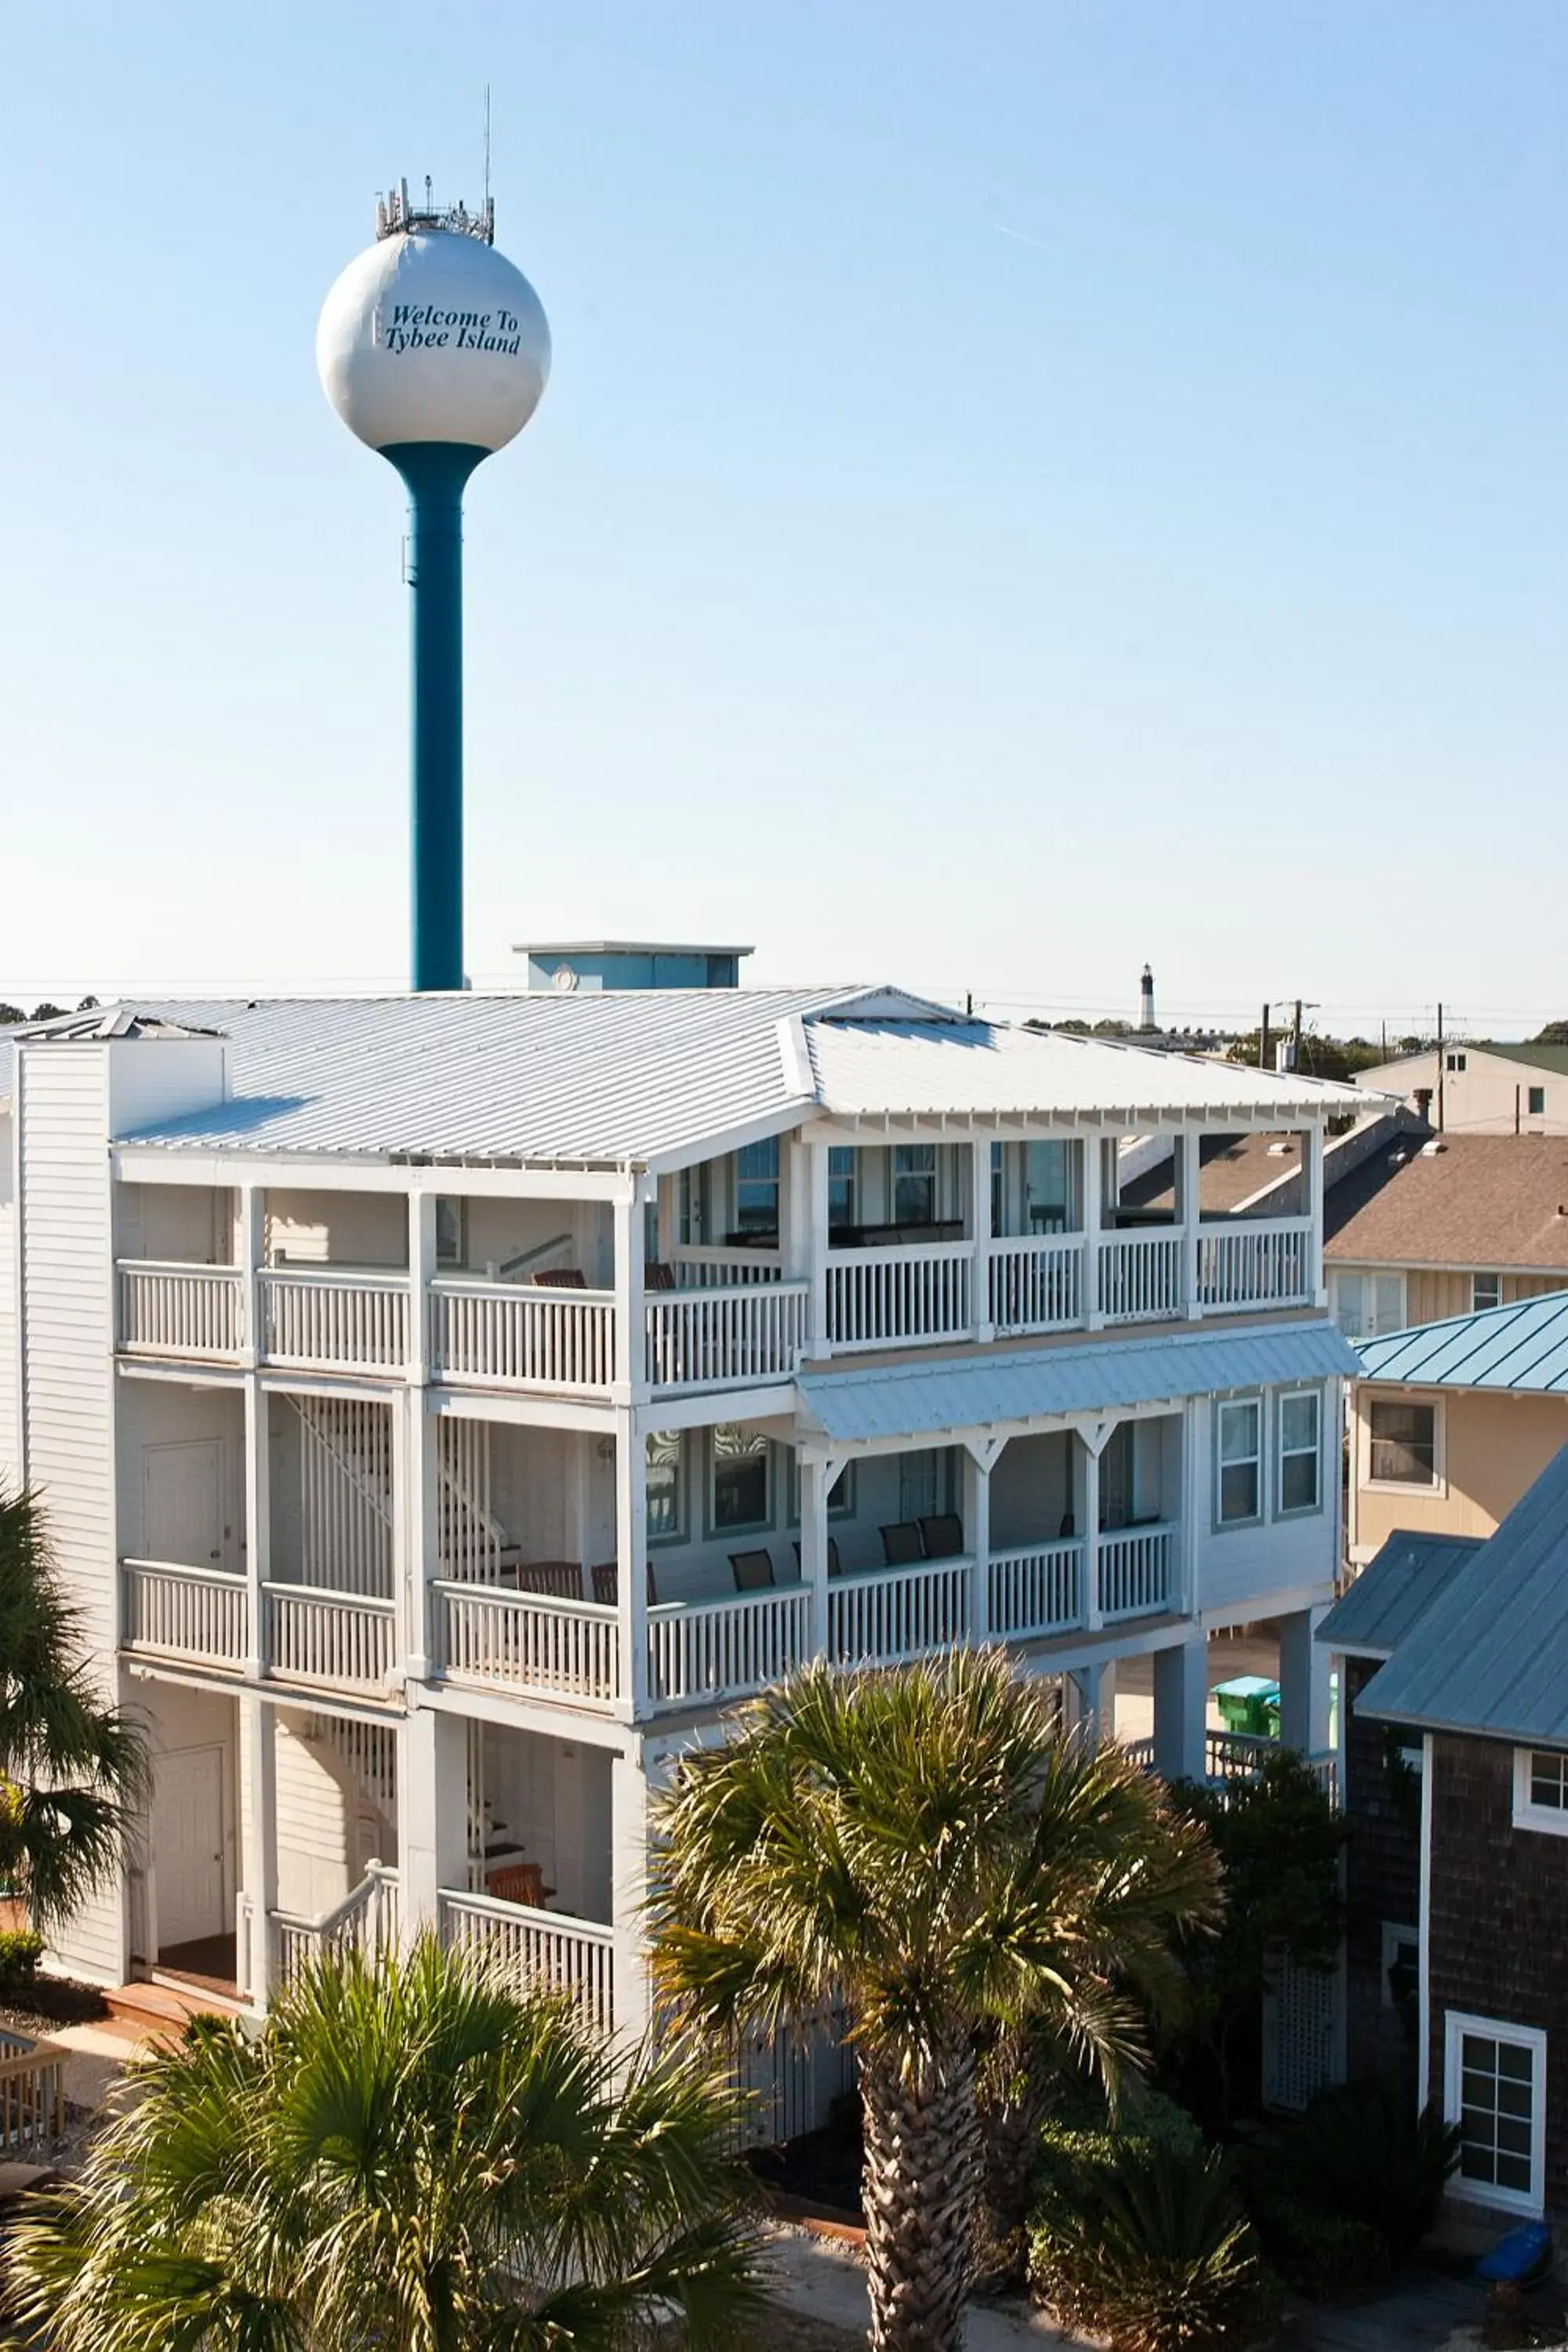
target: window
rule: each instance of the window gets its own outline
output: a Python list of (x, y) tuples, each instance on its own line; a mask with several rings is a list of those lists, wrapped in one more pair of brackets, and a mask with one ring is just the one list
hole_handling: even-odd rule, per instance
[(646, 1442), (646, 1525), (648, 1542), (679, 1540), (684, 1536), (687, 1522), (684, 1435), (681, 1432), (650, 1432)]
[(457, 1267), (467, 1263), (467, 1202), (458, 1198), (437, 1197), (436, 1204), (436, 1260), (437, 1267)]
[(1260, 1399), (1227, 1401), (1219, 1404), (1217, 1417), (1218, 1464), (1216, 1520), (1222, 1527), (1254, 1522), (1261, 1516), (1261, 1402)]
[(1459, 2164), (1450, 2184), (1453, 2193), (1481, 2202), (1532, 2213), (1540, 2211), (1543, 2197), (1545, 2035), (1542, 2031), (1449, 2011), (1445, 2018), (1445, 2115), (1461, 2126)]
[(720, 1424), (712, 1430), (710, 1525), (714, 1535), (765, 1527), (770, 1523), (769, 1442), (762, 1433), (734, 1424)]
[(1436, 1485), (1436, 1410), (1435, 1405), (1392, 1400), (1374, 1400), (1369, 1407), (1370, 1482), (1430, 1488)]
[(779, 1230), (780, 1148), (777, 1137), (742, 1149), (735, 1156), (735, 1216), (737, 1231), (742, 1235), (776, 1239)]
[(830, 1147), (828, 1153), (828, 1223), (830, 1234), (854, 1227), (858, 1223), (857, 1206), (858, 1178), (856, 1148), (852, 1147)]
[(900, 1227), (931, 1224), (937, 1221), (937, 1159), (935, 1144), (894, 1146), (892, 1157), (892, 1223)]
[(1479, 1311), (1498, 1307), (1501, 1302), (1501, 1276), (1496, 1273), (1477, 1273), (1472, 1276), (1472, 1311)]
[[(826, 1507), (828, 1517), (842, 1519), (855, 1515), (855, 1466), (852, 1463), (846, 1465), (838, 1474), (828, 1492)], [(789, 1526), (798, 1526), (800, 1519), (800, 1484), (798, 1458), (792, 1449), (788, 1454), (787, 1493)]]
[(1281, 1394), (1278, 1409), (1278, 1467), (1277, 1510), (1280, 1516), (1318, 1510), (1321, 1497), (1321, 1394), (1317, 1389)]
[(1465, 1056), (1461, 1054), (1449, 1054), (1447, 1066), (1450, 1072), (1461, 1070), (1465, 1067)]
[(1403, 1275), (1335, 1272), (1332, 1281), (1334, 1319), (1342, 1332), (1352, 1338), (1369, 1338), (1405, 1328), (1405, 1281)]
[(1543, 1831), (1555, 1835), (1568, 1836), (1568, 1752), (1520, 1748), (1515, 1751), (1513, 1822), (1516, 1827)]
[(952, 1453), (947, 1449), (924, 1449), (900, 1455), (900, 1488), (899, 1518), (905, 1523), (942, 1513), (952, 1507)]
[(678, 1189), (678, 1238), (682, 1244), (701, 1245), (708, 1234), (709, 1186), (710, 1168), (707, 1162), (679, 1171)]
[(1381, 2004), (1384, 2009), (1407, 2010), (1417, 1995), (1419, 1979), (1419, 1939), (1417, 1930), (1384, 1921), (1382, 1929), (1382, 1983)]
[(1543, 1117), (1545, 1113), (1545, 1089), (1543, 1086), (1532, 1086), (1528, 1088), (1527, 1109), (1531, 1117)]

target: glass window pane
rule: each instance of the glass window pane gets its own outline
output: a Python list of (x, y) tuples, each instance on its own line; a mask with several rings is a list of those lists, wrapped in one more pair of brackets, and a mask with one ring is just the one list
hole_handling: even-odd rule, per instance
[(1318, 1443), (1318, 1414), (1319, 1398), (1315, 1392), (1286, 1395), (1281, 1402), (1281, 1444), (1287, 1451), (1315, 1449)]
[(1375, 1481), (1431, 1485), (1435, 1475), (1436, 1441), (1436, 1411), (1434, 1406), (1391, 1401), (1374, 1401), (1370, 1407), (1371, 1476)]
[(917, 1225), (936, 1223), (936, 1146), (921, 1144), (893, 1147), (893, 1223)]
[(646, 1446), (647, 1510), (647, 1533), (650, 1539), (678, 1537), (682, 1529), (684, 1516), (682, 1435), (678, 1432), (658, 1432), (649, 1433)]
[(1519, 2193), (1529, 2194), (1531, 2189), (1531, 2166), (1528, 2158), (1521, 2158), (1513, 2155), (1500, 2154), (1496, 2162), (1495, 2184)]
[(1226, 1405), (1221, 1408), (1220, 1447), (1222, 1463), (1234, 1463), (1255, 1458), (1258, 1451), (1258, 1430), (1259, 1408), (1256, 1402)]
[(1532, 2053), (1530, 2049), (1519, 2044), (1502, 2042), (1498, 2044), (1498, 2071), (1500, 2075), (1528, 2082), (1531, 2079), (1533, 2071)]
[(828, 1217), (830, 1232), (852, 1226), (857, 1221), (856, 1206), (858, 1154), (855, 1147), (830, 1147), (828, 1154)]
[(1280, 1509), (1286, 1512), (1309, 1510), (1316, 1507), (1319, 1497), (1318, 1456), (1313, 1454), (1287, 1455), (1281, 1467)]
[(768, 1518), (768, 1440), (760, 1433), (732, 1425), (720, 1425), (713, 1430), (712, 1524), (716, 1532), (766, 1525)]
[(1227, 1522), (1257, 1517), (1258, 1507), (1258, 1467), (1255, 1464), (1225, 1465), (1221, 1474), (1221, 1519)]

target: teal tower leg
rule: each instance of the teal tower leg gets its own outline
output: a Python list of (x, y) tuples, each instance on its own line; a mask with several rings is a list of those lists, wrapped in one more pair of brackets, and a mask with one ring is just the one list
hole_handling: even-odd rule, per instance
[(380, 452), (399, 472), (409, 496), (409, 582), (412, 627), (411, 790), (412, 989), (417, 992), (460, 990), (464, 983), (463, 900), (462, 509), (465, 483), (489, 451), (463, 444), (412, 443), (388, 446)]

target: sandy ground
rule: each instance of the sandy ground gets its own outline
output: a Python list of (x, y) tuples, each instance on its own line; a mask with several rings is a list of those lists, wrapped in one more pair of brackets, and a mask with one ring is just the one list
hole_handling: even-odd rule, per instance
[[(794, 2352), (845, 2352), (849, 2346), (864, 2347), (869, 2319), (864, 2267), (854, 2250), (784, 2225), (775, 2225), (773, 2258), (779, 2276), (773, 2299), (808, 2332), (773, 2338)], [(971, 2305), (966, 2315), (964, 2352), (1046, 2352), (1046, 2347), (1087, 2348), (1096, 2340), (1062, 2332), (1021, 2301), (996, 2305)]]

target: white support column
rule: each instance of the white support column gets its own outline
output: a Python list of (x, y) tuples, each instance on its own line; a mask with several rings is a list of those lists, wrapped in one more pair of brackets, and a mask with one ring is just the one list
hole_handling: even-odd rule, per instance
[(416, 1681), (428, 1678), (436, 1654), (431, 1635), (431, 1581), (440, 1575), (440, 1427), (426, 1388), (413, 1385), (408, 1391), (400, 1426), (395, 1425), (394, 1466), (395, 1530), (394, 1559), (400, 1574), (403, 1594), (403, 1662), (407, 1678)]
[(646, 1445), (629, 1406), (616, 1408), (616, 1494), (618, 1633), (621, 1664), (621, 1696), (616, 1711), (628, 1720), (640, 1720), (647, 1713), (647, 1568)]
[(1116, 1664), (1111, 1658), (1093, 1662), (1073, 1670), (1073, 1679), (1079, 1695), (1080, 1718), (1090, 1734), (1097, 1738), (1115, 1737)]
[(969, 1197), (968, 1219), (973, 1252), (971, 1273), (971, 1322), (975, 1341), (984, 1343), (994, 1338), (990, 1292), (991, 1239), (991, 1139), (976, 1137), (968, 1149)]
[(1323, 1255), (1324, 1230), (1324, 1129), (1316, 1123), (1306, 1131), (1304, 1140), (1307, 1200), (1305, 1206), (1310, 1223), (1308, 1244), (1308, 1285), (1317, 1306), (1325, 1309), (1329, 1302)]
[(408, 1253), (410, 1285), (407, 1379), (413, 1383), (426, 1384), (430, 1377), (430, 1286), (436, 1276), (437, 1241), (436, 1194), (420, 1191), (408, 1195)]
[(841, 1465), (836, 1460), (797, 1457), (800, 1519), (802, 1578), (810, 1596), (808, 1654), (816, 1658), (826, 1654), (829, 1636), (827, 1496)]
[(1182, 1300), (1184, 1316), (1198, 1318), (1204, 1313), (1199, 1292), (1199, 1276), (1201, 1136), (1194, 1130), (1181, 1130), (1173, 1139), (1174, 1205), (1181, 1230), (1182, 1255)]
[(240, 1360), (248, 1369), (254, 1369), (265, 1357), (259, 1276), (264, 1265), (267, 1192), (265, 1186), (247, 1184), (238, 1188), (238, 1207), (236, 1223), (237, 1260), (242, 1275), (242, 1320)]
[(1291, 1612), (1279, 1620), (1281, 1743), (1309, 1756), (1324, 1754), (1329, 1747), (1329, 1691), (1330, 1658), (1326, 1645), (1314, 1640), (1315, 1630), (1327, 1612), (1326, 1606)]
[(658, 1179), (657, 1198), (657, 1216), (658, 1255), (663, 1263), (671, 1263), (676, 1246), (680, 1241), (679, 1207), (680, 1180), (679, 1174), (668, 1174)]
[(1082, 1428), (1077, 1430), (1075, 1454), (1078, 1471), (1075, 1486), (1075, 1514), (1083, 1544), (1084, 1620), (1087, 1630), (1099, 1631), (1103, 1622), (1100, 1603), (1100, 1448)]
[(819, 1360), (831, 1354), (827, 1299), (828, 1255), (830, 1240), (829, 1212), (829, 1146), (814, 1141), (805, 1147), (810, 1161), (806, 1204), (806, 1272), (810, 1285), (807, 1310), (808, 1354)]
[(267, 1668), (263, 1588), (269, 1576), (270, 1528), (270, 1408), (257, 1370), (262, 1353), (259, 1274), (265, 1252), (266, 1191), (258, 1185), (240, 1187), (237, 1228), (243, 1286), (242, 1361), (246, 1365), (243, 1402), (245, 1427), (244, 1560), (247, 1583), (247, 1637), (245, 1670), (247, 1680), (258, 1680)]
[(440, 1889), (467, 1892), (468, 1851), (468, 1719), (446, 1711), (415, 1705), (403, 1721), (397, 1782), (398, 1837), (402, 1937), (407, 1945), (424, 1929), (434, 1931), (438, 1925)]
[(611, 1760), (611, 1916), (615, 1933), (613, 2006), (616, 2037), (635, 2045), (647, 2032), (651, 2011), (646, 1962), (644, 1904), (646, 1892), (648, 1820), (648, 1789), (641, 1754), (614, 1755)]
[(1156, 1771), (1168, 1781), (1181, 1777), (1200, 1781), (1205, 1776), (1208, 1650), (1207, 1637), (1198, 1633), (1181, 1643), (1153, 1653), (1153, 1759)]
[(278, 1853), (275, 1714), (271, 1704), (247, 1692), (240, 1697), (239, 1729), (247, 1764), (248, 1806), (242, 1828), (242, 1879), (250, 1911), (250, 1982), (247, 1989), (250, 2007), (258, 2011), (267, 2007), (275, 1970), (275, 1935), (271, 1915), (276, 1906)]
[(1084, 1321), (1089, 1329), (1100, 1328), (1105, 1321), (1100, 1303), (1100, 1248), (1103, 1213), (1102, 1190), (1102, 1137), (1097, 1129), (1085, 1133), (1082, 1147), (1082, 1211), (1085, 1234), (1085, 1260), (1083, 1278)]
[(963, 1489), (962, 1496), (964, 1546), (972, 1559), (968, 1617), (970, 1640), (978, 1647), (991, 1640), (990, 1573), (990, 1474), (1005, 1441), (988, 1437), (966, 1440), (962, 1458)]
[(617, 1334), (616, 1376), (613, 1392), (618, 1402), (635, 1402), (649, 1395), (644, 1293), (644, 1253), (643, 1204), (632, 1198), (613, 1202), (615, 1286)]

